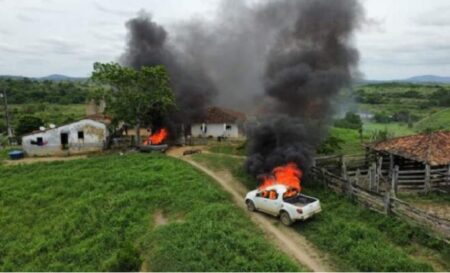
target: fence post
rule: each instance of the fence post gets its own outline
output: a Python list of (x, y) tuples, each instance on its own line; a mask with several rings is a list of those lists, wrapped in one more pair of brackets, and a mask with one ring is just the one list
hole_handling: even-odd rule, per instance
[(361, 175), (359, 167), (356, 171), (355, 176), (355, 184), (360, 185), (360, 182), (359, 184), (361, 177)]
[(382, 176), (382, 167), (383, 157), (380, 156), (378, 159), (378, 165), (376, 171), (376, 192), (379, 192), (380, 181)]
[(325, 176), (325, 170), (323, 167), (321, 168), (320, 169), (322, 177), (322, 181), (323, 181), (326, 188), (328, 188), (328, 182)]
[(387, 215), (391, 213), (391, 199), (390, 195), (391, 195), (390, 191), (387, 190), (385, 193), (384, 200), (384, 204), (385, 214)]
[(431, 189), (431, 184), (430, 186), (431, 180), (430, 182), (431, 176), (430, 178), (431, 173), (430, 166), (428, 163), (425, 166), (425, 192), (428, 193)]
[(397, 193), (398, 189), (398, 181), (399, 171), (399, 167), (397, 164), (394, 168), (393, 173), (391, 180), (391, 192), (393, 197), (395, 197)]
[(447, 168), (446, 178), (445, 180), (445, 184), (444, 182), (445, 187), (448, 187), (449, 189), (445, 189), (448, 190), (450, 190), (450, 168), (450, 163)]
[(375, 178), (376, 174), (376, 163), (372, 163), (372, 165), (369, 169), (368, 171), (369, 175), (369, 189), (371, 192), (375, 183), (376, 177)]
[(394, 156), (393, 154), (389, 154), (389, 170), (388, 174), (389, 178), (392, 178), (394, 166)]
[(345, 179), (349, 178), (348, 177), (347, 173), (347, 169), (344, 156), (341, 156), (341, 167), (342, 177)]

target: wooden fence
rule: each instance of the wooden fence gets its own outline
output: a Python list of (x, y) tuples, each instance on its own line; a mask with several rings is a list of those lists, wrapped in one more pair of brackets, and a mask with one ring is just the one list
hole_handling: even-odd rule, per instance
[(395, 166), (384, 156), (374, 157), (373, 155), (359, 154), (353, 155), (320, 157), (315, 159), (315, 167), (324, 168), (328, 171), (351, 181), (352, 183), (371, 191), (379, 192), (383, 192), (387, 189), (393, 180), (395, 192), (411, 192), (415, 193), (437, 191), (450, 193), (450, 165), (445, 167), (432, 167), (429, 165), (424, 165), (408, 162), (403, 164), (400, 170), (399, 166)]
[(311, 170), (312, 175), (318, 179), (323, 181), (325, 185), (336, 192), (348, 195), (357, 202), (362, 204), (370, 209), (383, 214), (394, 214), (409, 222), (432, 230), (443, 237), (446, 242), (450, 244), (450, 221), (417, 208), (403, 201), (396, 198), (395, 193), (395, 187), (394, 183), (384, 189), (383, 193), (366, 189), (354, 183), (350, 179), (346, 179), (322, 168), (314, 167)]

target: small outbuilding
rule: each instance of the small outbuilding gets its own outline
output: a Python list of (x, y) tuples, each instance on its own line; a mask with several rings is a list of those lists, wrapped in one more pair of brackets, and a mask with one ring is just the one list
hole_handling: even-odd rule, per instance
[(106, 142), (108, 135), (107, 127), (105, 123), (92, 119), (87, 118), (82, 120), (61, 126), (31, 133), (22, 137), (22, 147), (25, 153), (29, 156), (61, 156), (102, 151), (105, 147)]
[(220, 107), (211, 107), (207, 110), (207, 114), (205, 119), (197, 122), (191, 126), (191, 135), (194, 137), (219, 137), (238, 138), (244, 136), (243, 125), (246, 120), (246, 115), (243, 113)]
[(422, 191), (429, 191), (435, 189), (444, 189), (448, 190), (450, 186), (450, 132), (441, 131), (439, 132), (427, 133), (390, 139), (372, 144), (368, 148), (368, 152), (378, 157), (381, 163), (380, 167), (385, 170), (400, 186), (406, 189)]

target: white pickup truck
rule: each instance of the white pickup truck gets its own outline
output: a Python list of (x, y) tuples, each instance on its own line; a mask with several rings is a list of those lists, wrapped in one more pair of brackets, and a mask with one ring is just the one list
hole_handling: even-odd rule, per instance
[(284, 225), (289, 226), (297, 220), (305, 220), (322, 211), (321, 210), (320, 201), (316, 198), (297, 193), (292, 196), (287, 197), (286, 194), (289, 190), (283, 185), (274, 185), (262, 190), (254, 190), (246, 194), (245, 201), (249, 211), (260, 211), (279, 217), (281, 221)]

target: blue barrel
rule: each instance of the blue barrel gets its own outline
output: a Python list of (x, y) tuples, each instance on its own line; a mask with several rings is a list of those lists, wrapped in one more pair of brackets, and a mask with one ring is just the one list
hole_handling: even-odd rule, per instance
[(19, 150), (15, 150), (8, 153), (8, 154), (11, 160), (19, 160), (23, 158), (24, 156), (24, 152)]

